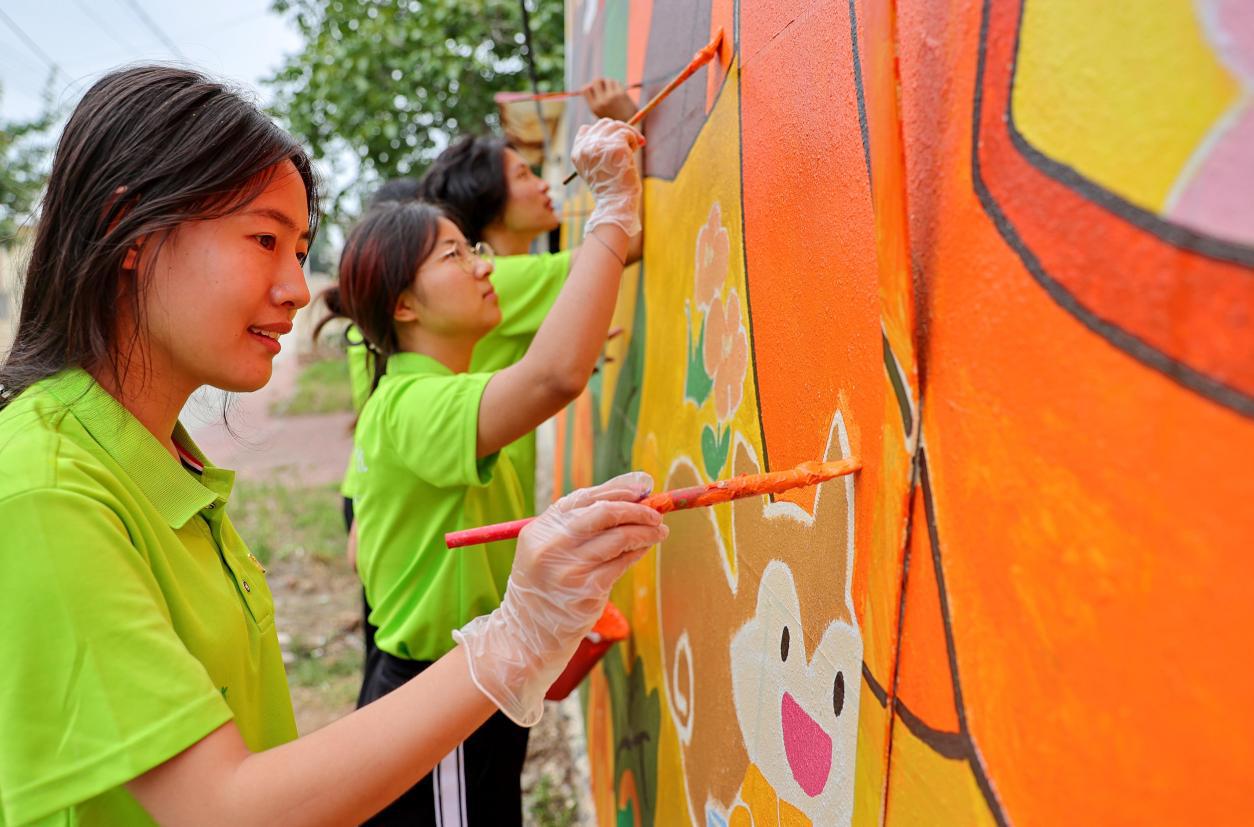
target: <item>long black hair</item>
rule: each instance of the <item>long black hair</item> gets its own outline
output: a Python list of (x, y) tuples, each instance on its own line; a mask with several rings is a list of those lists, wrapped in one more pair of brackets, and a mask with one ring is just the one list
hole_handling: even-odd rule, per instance
[(120, 302), (142, 328), (143, 274), (123, 271), (127, 251), (158, 243), (183, 222), (220, 218), (245, 206), (268, 187), (276, 165), (291, 160), (306, 189), (311, 239), (319, 219), (317, 187), (309, 157), (295, 141), (241, 94), (195, 71), (165, 66), (138, 66), (115, 71), (98, 80), (79, 101), (58, 142), (25, 277), (15, 341), (0, 371), (0, 408), (33, 383), (70, 366), (110, 370), (119, 388), (137, 342), (116, 342)]
[(371, 353), (373, 369), (372, 389), (376, 387), (386, 368), (387, 359), (400, 349), (392, 315), (402, 292), (413, 284), (418, 269), (435, 248), (440, 218), (445, 216), (440, 208), (424, 201), (384, 201), (370, 209), (348, 234), (340, 260), (337, 284), (324, 291), (322, 298), (330, 314), (319, 322), (312, 334), (315, 341), (323, 327), (334, 318), (346, 317), (357, 327)]
[(469, 135), (457, 140), (437, 157), (420, 181), (420, 197), (441, 207), (449, 218), (458, 225), (471, 244), (482, 241), (484, 229), (504, 213), (509, 193), (505, 170), (504, 152), (510, 145), (503, 138)]

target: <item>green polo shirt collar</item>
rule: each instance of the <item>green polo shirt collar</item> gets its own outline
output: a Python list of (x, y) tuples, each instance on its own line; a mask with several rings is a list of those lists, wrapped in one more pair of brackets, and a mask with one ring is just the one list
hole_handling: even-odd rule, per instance
[(127, 474), (155, 507), (171, 528), (179, 529), (201, 510), (218, 513), (228, 500), (233, 486), (235, 472), (211, 466), (180, 424), (175, 425), (174, 439), (205, 465), (203, 474), (198, 477), (185, 470), (180, 462), (120, 403), (81, 368), (72, 368), (62, 372), (48, 384), (48, 392), (68, 409), (97, 442)]
[(454, 372), (434, 358), (425, 354), (410, 352), (399, 352), (392, 355), (388, 358), (385, 374), (389, 375), (410, 374), (434, 374), (446, 376), (453, 376)]

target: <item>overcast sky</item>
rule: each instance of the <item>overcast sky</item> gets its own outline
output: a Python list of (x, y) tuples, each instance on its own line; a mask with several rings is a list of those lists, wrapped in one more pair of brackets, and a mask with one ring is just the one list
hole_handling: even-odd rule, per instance
[[(259, 81), (276, 69), (285, 55), (297, 51), (302, 43), (294, 29), (270, 9), (269, 0), (33, 0), (0, 0), (0, 119), (28, 118), (41, 110), (41, 94), (50, 71), (50, 61), (60, 67), (52, 90), (62, 104), (72, 104), (98, 75), (114, 67), (137, 61), (182, 61), (162, 40), (163, 34), (189, 64), (255, 89), (263, 103), (271, 96)], [(161, 34), (145, 23), (144, 13)], [(9, 22), (25, 33), (28, 43)]]

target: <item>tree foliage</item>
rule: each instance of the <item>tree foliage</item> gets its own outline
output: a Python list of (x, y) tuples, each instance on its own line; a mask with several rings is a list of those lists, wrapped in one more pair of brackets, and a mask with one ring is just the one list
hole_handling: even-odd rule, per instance
[[(375, 182), (398, 175), (418, 175), (454, 134), (484, 130), (497, 125), (493, 92), (530, 88), (519, 0), (274, 0), (273, 8), (293, 22), (304, 39), (304, 49), (288, 59), (269, 83), (276, 88), (275, 112), (316, 156), (336, 166), (342, 158), (356, 158), (355, 180), (342, 189), (360, 195)], [(563, 75), (563, 3), (559, 0), (528, 0), (537, 74), (542, 89), (559, 89)]]
[(51, 106), (47, 106), (42, 114), (32, 120), (18, 121), (0, 121), (0, 246), (8, 244), (15, 235), (19, 227), (30, 215), (39, 201), (47, 176), (47, 162), (52, 142), (48, 132), (57, 118)]

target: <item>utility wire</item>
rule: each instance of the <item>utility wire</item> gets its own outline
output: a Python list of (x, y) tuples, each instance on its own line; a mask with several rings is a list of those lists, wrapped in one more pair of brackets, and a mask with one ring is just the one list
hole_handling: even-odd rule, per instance
[(180, 51), (173, 41), (150, 17), (137, 0), (122, 0), (129, 6), (145, 25), (165, 46), (168, 50), (178, 58), (186, 62), (188, 58)]
[(0, 8), (0, 19), (22, 40), (24, 44), (52, 70), (54, 75), (63, 72), (58, 64), (6, 13)]

